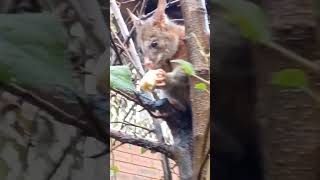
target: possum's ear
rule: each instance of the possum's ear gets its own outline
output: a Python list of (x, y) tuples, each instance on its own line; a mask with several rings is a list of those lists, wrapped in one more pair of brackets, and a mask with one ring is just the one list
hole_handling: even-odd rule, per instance
[(157, 9), (156, 9), (154, 14), (153, 17), (153, 21), (154, 19), (153, 25), (161, 27), (165, 27), (163, 26), (167, 23), (168, 19), (166, 13), (165, 15), (166, 3), (167, 5), (166, 0), (158, 0), (158, 2)]
[(127, 8), (128, 13), (133, 22), (133, 23), (135, 27), (140, 26), (143, 24), (143, 21), (136, 16)]

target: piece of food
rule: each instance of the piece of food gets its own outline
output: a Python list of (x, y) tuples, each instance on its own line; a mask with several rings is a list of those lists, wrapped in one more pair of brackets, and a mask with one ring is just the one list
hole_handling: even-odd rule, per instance
[(149, 70), (143, 77), (140, 82), (139, 85), (140, 89), (142, 89), (144, 91), (151, 91), (155, 88), (157, 75), (156, 73), (158, 72), (155, 70)]

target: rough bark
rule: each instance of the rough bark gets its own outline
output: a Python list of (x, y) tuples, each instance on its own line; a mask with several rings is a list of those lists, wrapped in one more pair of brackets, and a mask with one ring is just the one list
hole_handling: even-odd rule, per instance
[[(184, 19), (186, 30), (186, 40), (187, 46), (189, 50), (189, 60), (194, 66), (196, 74), (203, 78), (207, 80), (209, 79), (209, 64), (205, 62), (203, 55), (201, 55), (196, 39), (192, 35), (193, 32), (197, 38), (198, 38), (201, 44), (206, 50), (209, 49), (209, 40), (208, 35), (207, 26), (205, 18), (206, 14), (206, 9), (202, 1), (190, 0), (181, 0), (181, 6), (182, 14)], [(193, 122), (192, 124), (193, 128), (192, 147), (193, 179), (197, 179), (204, 156), (205, 133), (208, 126), (209, 121), (210, 103), (210, 94), (204, 91), (199, 91), (194, 88), (195, 84), (200, 82), (202, 82), (194, 78), (190, 78), (190, 95), (192, 106), (192, 110), (193, 114), (192, 116)]]
[[(319, 149), (320, 145), (319, 140), (320, 135), (319, 112), (315, 101), (303, 92), (298, 90), (287, 90), (276, 87), (269, 84), (272, 73), (279, 71), (284, 68), (302, 68), (302, 67), (283, 58), (280, 53), (275, 53), (270, 50), (259, 47), (256, 52), (259, 52), (256, 56), (257, 82), (257, 112), (256, 116), (258, 120), (263, 126), (263, 142), (265, 175), (265, 179), (284, 180), (306, 179), (313, 180), (319, 179)], [(264, 0), (264, 6), (271, 18), (271, 23), (276, 37), (276, 41), (288, 48), (310, 59), (315, 59), (314, 53), (315, 47), (315, 21), (312, 9), (312, 0), (307, 0), (303, 1), (297, 0)], [(309, 71), (312, 83), (316, 80)]]

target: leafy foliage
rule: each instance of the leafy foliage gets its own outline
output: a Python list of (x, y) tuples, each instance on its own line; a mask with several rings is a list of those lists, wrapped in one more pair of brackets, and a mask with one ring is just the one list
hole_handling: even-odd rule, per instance
[[(271, 47), (268, 45), (273, 44), (272, 40), (272, 36), (270, 28), (268, 25), (267, 19), (261, 9), (257, 6), (251, 2), (246, 1), (242, 0), (213, 0), (213, 2), (223, 7), (227, 12), (226, 19), (237, 25), (242, 29), (243, 35), (252, 41), (261, 43)], [(306, 88), (308, 84), (304, 70), (296, 69), (286, 69), (274, 74), (272, 78), (272, 84), (284, 87), (297, 88)]]
[(202, 91), (203, 91), (207, 89), (207, 85), (204, 83), (199, 83), (195, 84), (195, 89)]
[(111, 88), (116, 89), (120, 89), (132, 91), (135, 89), (134, 85), (131, 79), (131, 72), (128, 66), (110, 66), (110, 84)]
[(272, 78), (272, 84), (284, 87), (299, 88), (303, 88), (307, 87), (308, 83), (306, 77), (305, 72), (299, 69), (285, 69), (281, 71), (274, 74)]
[(171, 62), (179, 64), (182, 68), (184, 72), (188, 75), (194, 75), (195, 73), (194, 68), (192, 64), (186, 61), (179, 59), (175, 60), (171, 60)]
[(72, 87), (72, 82), (71, 69), (65, 58), (65, 48), (66, 50), (65, 37), (61, 25), (53, 17), (48, 14), (42, 13), (32, 14), (4, 14), (0, 15), (0, 81), (6, 81), (15, 80), (19, 83), (28, 85), (34, 87), (39, 87), (40, 85), (57, 84), (67, 87)]
[(269, 27), (267, 25), (267, 20), (264, 14), (260, 8), (251, 2), (246, 1), (242, 0), (213, 0), (213, 3), (217, 4), (223, 7), (229, 13), (224, 17), (228, 20), (233, 23), (237, 25), (239, 25), (242, 30), (243, 35), (247, 38), (253, 41), (257, 41), (258, 42), (263, 43), (271, 41), (271, 31)]

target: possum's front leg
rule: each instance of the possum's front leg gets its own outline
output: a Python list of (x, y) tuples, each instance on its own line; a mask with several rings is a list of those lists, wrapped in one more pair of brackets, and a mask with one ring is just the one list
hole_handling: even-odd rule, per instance
[(166, 72), (162, 69), (157, 69), (156, 75), (157, 74), (156, 84), (156, 88), (164, 90), (163, 91), (162, 95), (163, 94), (164, 98), (168, 98), (169, 102), (177, 109), (184, 112), (189, 104), (189, 100), (188, 93), (189, 95), (188, 77), (179, 66), (171, 72)]

